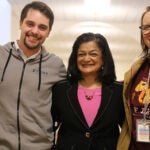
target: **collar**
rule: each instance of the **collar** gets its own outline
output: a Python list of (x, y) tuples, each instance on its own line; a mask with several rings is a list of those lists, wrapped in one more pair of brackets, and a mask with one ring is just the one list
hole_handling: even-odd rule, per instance
[(24, 61), (25, 62), (31, 59), (33, 59), (37, 57), (37, 55), (38, 57), (41, 52), (41, 47), (38, 52), (33, 55), (29, 57), (28, 57), (24, 54), (23, 50), (20, 49), (18, 44), (17, 41), (17, 39), (14, 43), (14, 44), (16, 48), (15, 50), (18, 52), (19, 52), (20, 55)]

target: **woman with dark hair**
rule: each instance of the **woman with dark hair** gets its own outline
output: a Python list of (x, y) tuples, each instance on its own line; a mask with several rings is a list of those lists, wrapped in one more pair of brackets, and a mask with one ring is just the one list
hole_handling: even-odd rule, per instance
[(117, 148), (117, 150), (150, 150), (150, 6), (148, 6), (142, 15), (141, 20), (140, 31), (141, 29), (141, 42), (142, 52), (140, 57), (134, 62), (132, 66), (125, 74), (124, 80), (123, 97), (124, 104), (126, 117), (119, 140)]
[(56, 146), (58, 150), (116, 150), (116, 146), (119, 134), (119, 126), (117, 125), (122, 125), (124, 118), (124, 113), (122, 97), (122, 84), (116, 81), (115, 67), (111, 52), (108, 44), (106, 39), (100, 34), (88, 33), (84, 33), (78, 37), (74, 43), (71, 55), (70, 56), (68, 66), (68, 79), (64, 81), (57, 83), (53, 88), (53, 93), (52, 97), (53, 101), (52, 106), (52, 112), (54, 123), (58, 122), (59, 129), (58, 133), (57, 146)]

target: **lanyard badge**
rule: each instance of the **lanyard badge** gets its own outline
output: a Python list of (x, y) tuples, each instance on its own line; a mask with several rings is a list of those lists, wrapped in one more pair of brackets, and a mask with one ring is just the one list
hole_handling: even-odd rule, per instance
[(138, 119), (136, 122), (136, 128), (137, 128), (136, 132), (136, 136), (137, 142), (146, 142), (150, 143), (150, 120), (146, 120), (145, 118), (145, 120), (141, 119)]

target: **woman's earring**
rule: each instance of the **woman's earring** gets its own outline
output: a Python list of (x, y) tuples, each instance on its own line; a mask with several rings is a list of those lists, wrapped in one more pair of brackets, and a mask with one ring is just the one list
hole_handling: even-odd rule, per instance
[(104, 68), (105, 67), (101, 66), (101, 70), (104, 70)]

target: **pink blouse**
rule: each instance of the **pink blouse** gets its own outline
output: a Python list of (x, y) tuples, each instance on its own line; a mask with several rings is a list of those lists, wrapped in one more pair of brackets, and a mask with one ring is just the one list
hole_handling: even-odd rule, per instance
[[(79, 85), (78, 90), (78, 97), (79, 103), (81, 107), (83, 113), (89, 127), (91, 127), (91, 126), (93, 123), (99, 109), (101, 102), (101, 94), (102, 88), (100, 87), (93, 89), (91, 89), (85, 88)], [(91, 100), (86, 99), (86, 95), (90, 95), (92, 96)]]

